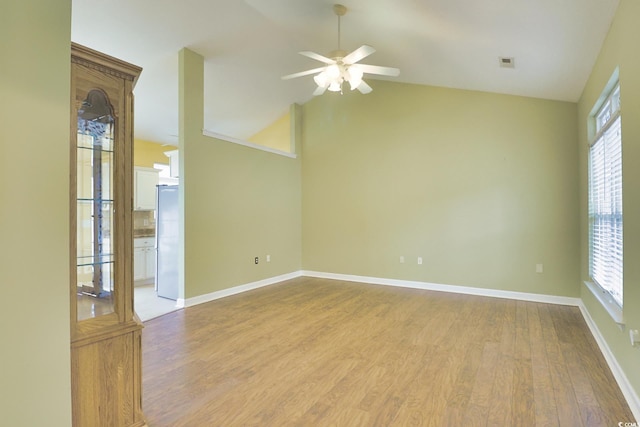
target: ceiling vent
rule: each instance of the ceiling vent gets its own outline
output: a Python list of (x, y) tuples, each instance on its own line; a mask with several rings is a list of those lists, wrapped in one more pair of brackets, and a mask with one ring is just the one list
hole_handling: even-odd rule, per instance
[(514, 68), (515, 64), (514, 58), (512, 57), (499, 57), (499, 63), (500, 67), (505, 68)]

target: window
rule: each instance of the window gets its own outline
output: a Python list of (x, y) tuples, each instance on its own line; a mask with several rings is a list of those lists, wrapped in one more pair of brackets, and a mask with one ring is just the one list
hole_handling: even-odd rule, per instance
[(617, 304), (622, 308), (623, 300), (623, 226), (622, 197), (622, 157), (620, 103), (620, 87), (617, 83), (595, 115), (596, 134), (589, 151), (589, 228), (590, 276), (595, 283), (611, 295)]

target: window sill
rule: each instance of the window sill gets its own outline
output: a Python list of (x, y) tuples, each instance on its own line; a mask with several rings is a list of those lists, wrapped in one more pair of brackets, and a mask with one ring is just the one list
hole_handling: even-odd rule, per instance
[(617, 323), (620, 328), (624, 330), (625, 325), (623, 317), (623, 313), (622, 308), (617, 305), (617, 304), (609, 294), (593, 282), (589, 281), (584, 281), (584, 283), (591, 292), (611, 317), (615, 323)]

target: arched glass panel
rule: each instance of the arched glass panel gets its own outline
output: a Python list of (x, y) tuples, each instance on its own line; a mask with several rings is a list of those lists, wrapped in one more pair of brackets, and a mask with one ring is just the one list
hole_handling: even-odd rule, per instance
[(113, 187), (115, 122), (113, 112), (106, 95), (101, 90), (95, 89), (90, 91), (78, 109), (76, 159), (77, 203), (77, 319), (83, 320), (114, 312), (114, 247), (113, 236), (114, 202)]

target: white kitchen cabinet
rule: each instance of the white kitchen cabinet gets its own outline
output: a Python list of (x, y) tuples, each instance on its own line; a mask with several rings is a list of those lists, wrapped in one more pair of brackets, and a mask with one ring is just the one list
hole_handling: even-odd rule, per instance
[(156, 207), (156, 187), (159, 181), (159, 173), (157, 170), (150, 168), (142, 168), (136, 167), (134, 171), (134, 208), (137, 210), (154, 210)]
[(151, 248), (146, 248), (145, 255), (145, 279), (151, 279), (155, 277), (156, 271), (156, 253), (154, 247), (149, 247)]
[(136, 238), (134, 241), (134, 281), (139, 282), (154, 279), (156, 273), (155, 242), (155, 238)]
[(136, 247), (134, 250), (134, 281), (139, 281), (145, 279), (146, 271), (146, 248), (140, 248)]
[(170, 168), (170, 176), (173, 178), (179, 178), (180, 173), (179, 172), (179, 151), (177, 150), (172, 150), (164, 153), (168, 158), (169, 156)]

